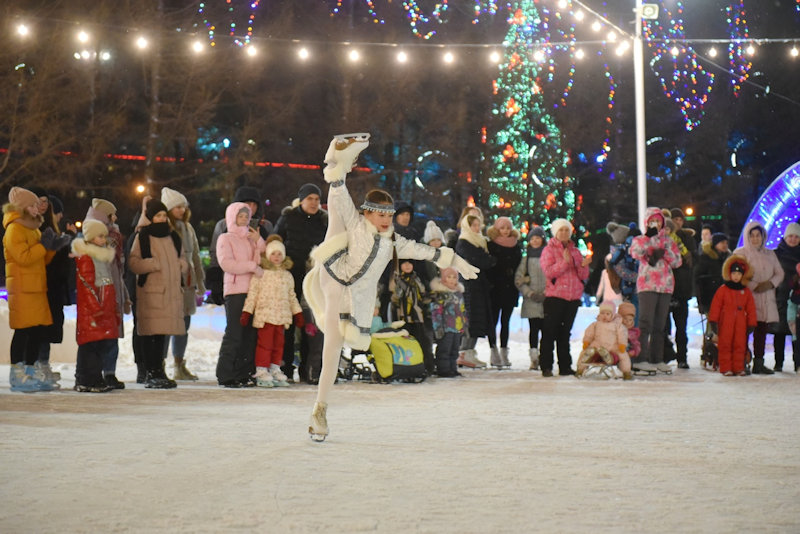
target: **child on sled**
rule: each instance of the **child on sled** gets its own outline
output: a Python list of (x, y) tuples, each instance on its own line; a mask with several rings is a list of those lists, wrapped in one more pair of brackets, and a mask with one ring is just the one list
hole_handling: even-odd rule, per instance
[(583, 376), (587, 369), (593, 365), (610, 366), (616, 365), (623, 374), (623, 379), (628, 380), (632, 379), (630, 358), (627, 352), (628, 330), (622, 323), (620, 318), (615, 316), (615, 307), (612, 301), (604, 301), (600, 306), (597, 320), (588, 326), (584, 334), (583, 349), (578, 359), (576, 375), (579, 377)]

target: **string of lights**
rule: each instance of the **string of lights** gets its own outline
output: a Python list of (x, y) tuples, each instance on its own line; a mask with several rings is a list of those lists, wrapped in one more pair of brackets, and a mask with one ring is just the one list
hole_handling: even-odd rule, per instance
[(747, 39), (749, 32), (745, 16), (744, 6), (742, 0), (736, 2), (726, 7), (726, 14), (729, 27), (729, 33), (732, 40), (728, 45), (729, 70), (732, 76), (730, 81), (733, 87), (734, 95), (738, 97), (741, 85), (747, 79), (752, 63), (747, 59), (743, 45), (742, 39)]

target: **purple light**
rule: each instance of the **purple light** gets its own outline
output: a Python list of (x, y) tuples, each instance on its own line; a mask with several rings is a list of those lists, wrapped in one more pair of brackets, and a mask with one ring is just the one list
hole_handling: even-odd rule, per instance
[[(768, 234), (765, 246), (770, 249), (774, 249), (782, 238), (787, 225), (800, 219), (800, 160), (781, 173), (762, 195), (750, 213), (745, 224), (754, 221), (760, 222), (765, 228)], [(744, 240), (744, 227), (738, 241), (738, 246), (743, 246)]]

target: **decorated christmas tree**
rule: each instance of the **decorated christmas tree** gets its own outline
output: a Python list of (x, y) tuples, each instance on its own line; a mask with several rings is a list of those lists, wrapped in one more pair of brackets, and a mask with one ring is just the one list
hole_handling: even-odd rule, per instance
[(544, 64), (546, 60), (548, 35), (533, 0), (513, 1), (508, 31), (504, 41), (504, 56), (499, 67), (499, 73), (493, 84), (494, 98), (491, 123), (488, 136), (490, 209), (493, 213), (509, 216), (524, 233), (534, 224), (549, 228), (551, 220), (561, 217), (574, 218), (575, 198), (566, 169), (568, 157), (561, 147), (561, 133), (545, 106), (542, 92)]

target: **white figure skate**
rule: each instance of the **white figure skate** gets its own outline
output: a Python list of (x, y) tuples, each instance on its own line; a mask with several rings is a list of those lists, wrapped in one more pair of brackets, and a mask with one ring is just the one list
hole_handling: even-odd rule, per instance
[(321, 402), (316, 402), (313, 408), (310, 420), (310, 424), (308, 429), (310, 437), (313, 441), (320, 442), (324, 441), (329, 432), (326, 415), (327, 407), (327, 403)]

